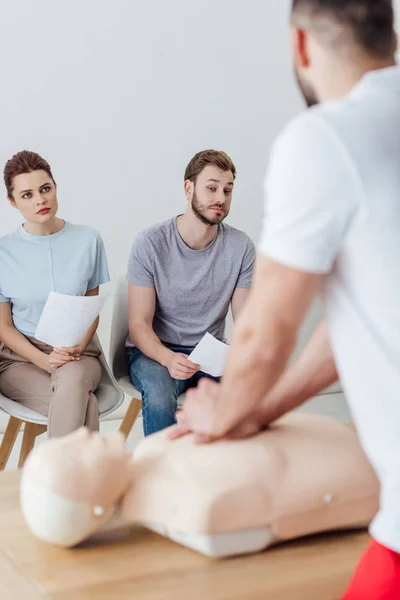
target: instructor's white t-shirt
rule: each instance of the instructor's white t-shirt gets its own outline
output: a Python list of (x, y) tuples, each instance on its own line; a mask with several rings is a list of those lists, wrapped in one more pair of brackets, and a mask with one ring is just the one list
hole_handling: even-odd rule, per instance
[(324, 293), (325, 309), (334, 353), (342, 384), (364, 447), (382, 482), (380, 510), (371, 527), (375, 540), (400, 553), (400, 67), (392, 67), (368, 73), (345, 99), (323, 104), (308, 111), (292, 122), (284, 131), (274, 147), (266, 184), (267, 196), (264, 229), (259, 249), (260, 253), (280, 263), (307, 272), (326, 274)]

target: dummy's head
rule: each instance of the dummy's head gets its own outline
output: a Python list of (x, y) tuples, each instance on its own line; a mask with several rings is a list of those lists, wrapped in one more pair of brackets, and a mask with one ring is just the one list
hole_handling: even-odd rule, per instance
[(291, 21), (292, 29), (292, 44), (295, 73), (302, 92), (308, 106), (338, 97), (345, 94), (351, 81), (368, 71), (394, 64), (397, 41), (394, 29), (394, 13), (392, 0), (293, 0)]
[(55, 218), (58, 209), (57, 190), (50, 166), (47, 161), (35, 152), (24, 150), (16, 154), (6, 163), (3, 175), (8, 199), (11, 205), (18, 210), (29, 223), (44, 224)]
[(40, 538), (50, 542), (62, 545), (74, 545), (87, 537), (112, 515), (116, 504), (127, 488), (131, 479), (131, 456), (126, 452), (124, 439), (121, 434), (115, 433), (103, 436), (83, 428), (67, 436), (50, 440), (36, 447), (29, 456), (23, 469), (21, 485), (21, 504), (24, 515), (32, 531)]
[(236, 169), (231, 159), (225, 152), (213, 150), (205, 150), (195, 155), (186, 168), (184, 187), (186, 196), (189, 203), (189, 208), (200, 221), (209, 226), (218, 225), (228, 216), (230, 209), (234, 184), (236, 176)]

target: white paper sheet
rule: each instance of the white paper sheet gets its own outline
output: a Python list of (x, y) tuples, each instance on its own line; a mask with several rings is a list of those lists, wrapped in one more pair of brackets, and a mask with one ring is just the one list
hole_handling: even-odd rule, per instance
[(71, 296), (57, 293), (52, 291), (49, 295), (36, 330), (35, 338), (54, 347), (74, 347), (82, 342), (88, 330), (95, 320), (101, 311), (108, 297), (92, 296)]
[(193, 362), (200, 365), (200, 370), (205, 373), (209, 374), (214, 377), (219, 377), (223, 375), (223, 373), (229, 347), (228, 345), (221, 342), (211, 335), (212, 334), (207, 333), (192, 352), (188, 358)]

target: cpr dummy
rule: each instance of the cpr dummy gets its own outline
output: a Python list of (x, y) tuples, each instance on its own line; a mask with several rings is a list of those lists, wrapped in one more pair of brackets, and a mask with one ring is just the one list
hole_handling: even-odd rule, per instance
[(21, 487), (21, 507), (28, 525), (33, 533), (44, 541), (66, 547), (74, 546), (116, 520), (140, 524), (169, 538), (209, 556), (222, 557), (260, 551), (275, 543), (329, 530), (366, 527), (372, 519), (378, 506), (378, 482), (361, 448), (355, 433), (341, 423), (321, 417), (308, 415), (289, 415), (276, 422), (267, 430), (252, 438), (238, 441), (221, 441), (208, 445), (194, 445), (191, 435), (172, 442), (167, 439), (167, 430), (148, 437), (140, 443), (133, 456), (125, 452), (124, 439), (117, 434), (105, 436), (82, 429), (63, 438), (49, 440), (32, 451), (23, 469)]

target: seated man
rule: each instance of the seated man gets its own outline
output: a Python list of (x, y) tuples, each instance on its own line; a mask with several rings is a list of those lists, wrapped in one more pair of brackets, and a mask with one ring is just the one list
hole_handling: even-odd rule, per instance
[(207, 331), (219, 340), (224, 341), (225, 323), (230, 304), (234, 320), (245, 302), (251, 283), (255, 254), (254, 245), (246, 234), (223, 223), (229, 213), (236, 174), (236, 170), (230, 158), (223, 152), (209, 150), (198, 153), (186, 167), (184, 189), (188, 205), (185, 213), (149, 228), (137, 236), (131, 252), (127, 277), (129, 285), (129, 337), (127, 343), (131, 381), (142, 394), (144, 433), (148, 435), (174, 424), (178, 396), (189, 388), (196, 386), (200, 378), (206, 375), (187, 357)]

